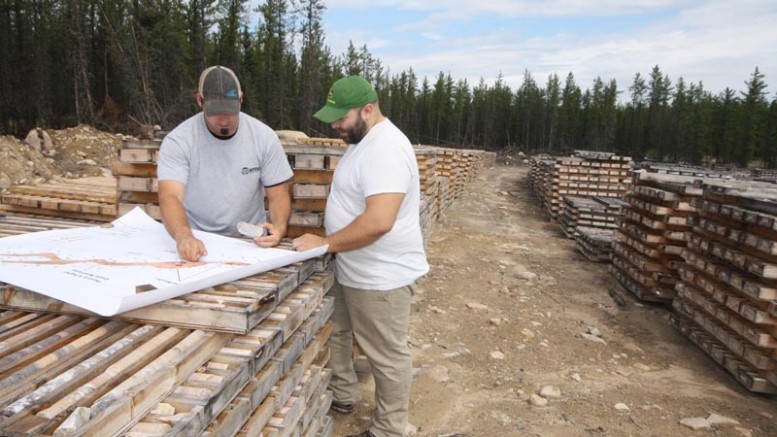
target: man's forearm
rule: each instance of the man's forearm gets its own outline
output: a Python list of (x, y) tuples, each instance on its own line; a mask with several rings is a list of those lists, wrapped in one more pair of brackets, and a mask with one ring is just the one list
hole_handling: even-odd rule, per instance
[(291, 212), (291, 203), (289, 198), (280, 198), (276, 199), (272, 199), (269, 204), (269, 212), (270, 220), (284, 237), (286, 233)]
[(163, 202), (160, 202), (160, 209), (163, 223), (168, 233), (174, 240), (179, 241), (181, 238), (193, 235), (188, 219), (182, 204), (176, 199), (169, 199)]
[(286, 182), (270, 187), (265, 188), (268, 201), (268, 207), (269, 219), (282, 239), (286, 234), (291, 213), (291, 205), (290, 184)]
[(368, 218), (363, 215), (361, 215), (348, 225), (340, 230), (325, 237), (324, 242), (329, 245), (328, 251), (333, 253), (344, 252), (361, 248), (370, 245), (387, 232), (387, 230), (377, 229), (370, 225)]

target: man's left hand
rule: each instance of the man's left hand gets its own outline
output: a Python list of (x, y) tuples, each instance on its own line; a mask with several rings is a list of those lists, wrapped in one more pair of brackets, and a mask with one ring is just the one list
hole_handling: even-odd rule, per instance
[(304, 251), (322, 246), (327, 244), (325, 239), (317, 235), (311, 234), (304, 234), (292, 240), (292, 248), (297, 251)]

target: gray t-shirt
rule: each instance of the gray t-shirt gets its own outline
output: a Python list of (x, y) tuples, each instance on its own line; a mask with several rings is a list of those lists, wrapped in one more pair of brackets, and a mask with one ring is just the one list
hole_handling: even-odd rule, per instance
[(235, 226), (240, 220), (256, 224), (266, 221), (264, 206), (264, 187), (276, 185), (290, 179), (294, 175), (276, 133), (264, 123), (241, 112), (237, 133), (228, 140), (215, 138), (206, 127), (203, 113), (201, 112), (186, 120), (166, 135), (161, 145), (157, 169), (158, 180), (173, 180), (186, 184), (184, 205), (191, 228), (232, 236), (238, 235)]

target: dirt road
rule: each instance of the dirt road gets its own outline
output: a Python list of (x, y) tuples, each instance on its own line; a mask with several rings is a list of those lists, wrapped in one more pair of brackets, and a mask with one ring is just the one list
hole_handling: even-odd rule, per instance
[[(490, 436), (532, 436), (555, 437), (594, 436), (777, 436), (777, 398), (751, 394), (668, 323), (668, 307), (641, 303), (621, 290), (626, 305), (619, 306), (607, 292), (616, 286), (605, 265), (589, 262), (575, 251), (574, 241), (564, 237), (557, 224), (549, 221), (527, 184), (527, 167), (499, 166), (484, 170), (433, 228), (427, 248), (432, 271), (422, 281), (412, 309), (411, 335), (416, 373), (412, 387), (410, 420), (415, 437)], [(367, 427), (372, 405), (371, 377), (362, 375), (363, 397), (352, 416), (335, 415), (337, 436), (355, 433)], [(707, 418), (712, 414), (723, 416), (720, 422), (696, 431), (679, 422)]]

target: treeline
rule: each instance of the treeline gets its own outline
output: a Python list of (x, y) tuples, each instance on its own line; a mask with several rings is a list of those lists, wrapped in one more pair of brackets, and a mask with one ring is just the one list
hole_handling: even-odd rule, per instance
[(275, 129), (300, 130), (312, 136), (333, 136), (333, 131), (310, 116), (322, 104), (330, 83), (343, 75), (361, 74), (377, 85), (383, 110), (416, 143), (466, 148), (559, 153), (580, 149), (611, 151), (638, 158), (708, 164), (717, 163), (775, 165), (777, 161), (777, 100), (769, 99), (764, 75), (756, 66), (750, 78), (744, 78), (745, 92), (727, 89), (717, 95), (705, 90), (702, 83), (686, 83), (681, 77), (673, 81), (656, 66), (646, 77), (637, 72), (631, 85), (621, 89), (615, 81), (598, 78), (587, 88), (577, 84), (571, 72), (564, 79), (552, 74), (540, 84), (527, 70), (521, 87), (513, 91), (501, 78), (490, 84), (481, 79), (476, 85), (441, 72), (437, 77), (417, 77), (413, 71), (391, 72), (363, 46), (350, 45), (344, 54), (333, 54), (325, 42), (322, 17), (326, 7), (324, 0), (266, 0), (250, 11), (248, 0), (0, 0), (0, 131), (20, 136), (33, 126), (57, 128), (84, 122), (105, 130), (133, 133), (143, 124), (159, 124), (168, 129), (197, 111), (193, 98), (199, 74), (207, 65), (222, 64), (234, 69), (240, 77), (245, 95), (244, 111), (260, 118)]

